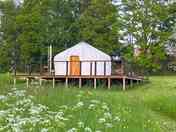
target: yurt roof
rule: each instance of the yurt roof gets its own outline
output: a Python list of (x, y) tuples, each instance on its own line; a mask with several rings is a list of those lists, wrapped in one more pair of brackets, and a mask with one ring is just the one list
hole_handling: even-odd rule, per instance
[(62, 61), (70, 59), (67, 57), (71, 56), (78, 55), (83, 58), (79, 58), (82, 60), (88, 59), (86, 60), (111, 60), (111, 57), (107, 54), (97, 49), (89, 44), (85, 42), (81, 42), (79, 43), (74, 46), (59, 53), (54, 57), (54, 60), (57, 61), (59, 60)]

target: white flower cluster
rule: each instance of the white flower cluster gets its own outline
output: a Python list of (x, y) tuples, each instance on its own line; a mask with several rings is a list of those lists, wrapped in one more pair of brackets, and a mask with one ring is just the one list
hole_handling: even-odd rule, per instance
[[(119, 116), (114, 116), (110, 110), (110, 109), (106, 103), (98, 100), (81, 100), (80, 98), (76, 104), (59, 106), (57, 111), (51, 111), (47, 106), (40, 104), (35, 103), (34, 98), (33, 96), (29, 95), (27, 95), (25, 90), (19, 90), (16, 88), (10, 91), (7, 95), (0, 95), (0, 104), (4, 107), (0, 107), (0, 132), (9, 131), (15, 132), (32, 131), (50, 132), (55, 131), (60, 131), (75, 132), (79, 131), (90, 132), (96, 131), (94, 132), (104, 132), (103, 128), (107, 130), (113, 127), (119, 122), (121, 121)], [(84, 118), (86, 119), (86, 116), (90, 116), (90, 112), (91, 113), (96, 117), (95, 122), (102, 127), (97, 128), (93, 128), (89, 127)]]

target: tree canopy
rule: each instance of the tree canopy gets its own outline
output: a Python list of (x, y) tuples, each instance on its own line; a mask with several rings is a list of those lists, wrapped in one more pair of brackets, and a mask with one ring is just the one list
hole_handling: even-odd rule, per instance
[[(39, 0), (24, 0), (22, 4), (17, 5), (11, 0), (7, 0), (5, 1), (0, 1), (1, 21), (0, 32), (0, 55), (2, 59), (0, 59), (0, 67), (7, 71), (14, 62), (14, 61), (21, 62), (28, 64), (40, 59), (40, 57), (47, 55), (47, 47), (51, 44), (54, 48), (54, 53), (58, 52), (74, 45), (81, 41), (86, 41), (99, 49), (104, 51), (110, 54), (119, 49), (121, 49), (122, 54), (127, 60), (132, 61), (148, 69), (160, 69), (160, 62), (166, 58), (165, 46), (167, 42), (172, 34), (176, 16), (175, 11), (176, 4), (153, 0), (141, 0), (143, 1), (135, 0), (123, 0), (117, 5), (115, 1), (109, 0)], [(133, 56), (133, 51), (134, 45), (138, 45), (141, 49), (141, 54), (137, 58)]]

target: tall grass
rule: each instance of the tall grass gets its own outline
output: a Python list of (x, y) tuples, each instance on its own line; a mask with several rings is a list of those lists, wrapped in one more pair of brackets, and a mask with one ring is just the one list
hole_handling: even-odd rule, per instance
[(11, 75), (8, 73), (6, 74), (0, 74), (0, 93), (6, 92), (7, 90), (11, 88), (13, 83), (12, 84), (13, 79)]
[[(102, 132), (175, 132), (176, 130), (176, 87), (176, 83), (175, 81), (176, 77), (172, 76), (172, 77), (150, 77), (150, 83), (142, 85), (136, 86), (126, 91), (121, 91), (119, 86), (113, 86), (113, 90), (107, 90), (106, 86), (98, 87), (96, 90), (89, 86), (85, 86), (81, 88), (74, 86), (70, 85), (69, 88), (65, 88), (63, 84), (57, 84), (54, 89), (49, 83), (47, 83), (41, 87), (37, 85), (32, 85), (27, 90), (25, 84), (18, 84), (16, 90), (24, 90), (26, 91), (24, 96), (18, 98), (14, 98), (11, 103), (16, 104), (19, 100), (28, 99), (32, 96), (32, 104), (30, 104), (28, 109), (24, 107), (25, 103), (21, 105), (26, 110), (18, 115), (22, 116), (30, 114), (29, 108), (42, 105), (41, 110), (44, 106), (48, 109), (44, 109), (41, 113), (33, 115), (36, 117), (43, 118), (50, 121), (44, 125), (40, 123), (35, 126), (25, 126), (26, 130), (37, 131), (45, 130), (52, 131), (68, 131), (89, 132), (93, 131)], [(64, 112), (63, 118), (69, 118), (69, 120), (59, 120), (59, 122), (55, 120), (54, 115), (48, 114), (55, 112)], [(5, 107), (0, 102), (0, 110)], [(5, 79), (8, 83), (8, 77), (5, 77)], [(3, 83), (6, 81), (2, 81), (2, 85)], [(4, 89), (4, 92), (8, 89)], [(18, 108), (19, 106), (14, 105)]]

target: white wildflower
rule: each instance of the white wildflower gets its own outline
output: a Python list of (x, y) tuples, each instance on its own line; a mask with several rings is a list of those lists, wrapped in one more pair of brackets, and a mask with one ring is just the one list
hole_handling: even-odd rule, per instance
[(12, 131), (15, 132), (22, 132), (21, 128), (17, 126), (13, 127), (12, 126)]
[(32, 125), (33, 123), (35, 127), (35, 123), (36, 124), (41, 121), (41, 120), (42, 119), (37, 116), (34, 117), (33, 115), (31, 118), (30, 116), (30, 122)]
[(42, 127), (41, 132), (48, 132), (48, 129), (47, 128), (43, 128)]
[(60, 111), (61, 112), (57, 112), (57, 116), (61, 117), (64, 116), (64, 112)]
[(94, 132), (103, 132), (101, 130), (97, 130)]
[(44, 105), (40, 104), (38, 104), (38, 106), (41, 110), (46, 111), (44, 110), (48, 110), (48, 107)]
[(86, 127), (84, 130), (84, 132), (92, 132), (92, 129), (90, 127)]
[(0, 111), (0, 117), (4, 117), (8, 114), (7, 111), (1, 110)]
[(57, 112), (56, 116), (55, 114), (55, 119), (56, 121), (60, 120), (64, 120), (65, 121), (69, 119), (67, 118), (62, 117), (64, 116), (64, 112), (60, 111), (61, 112)]
[(109, 108), (106, 103), (103, 103), (102, 108), (103, 110), (108, 111), (109, 111)]
[(31, 99), (26, 98), (25, 100), (25, 98), (21, 100), (17, 100), (16, 104), (17, 106), (24, 105), (24, 107), (30, 106), (34, 104), (33, 103)]
[(72, 115), (68, 115), (67, 117), (71, 119), (71, 118), (75, 117)]
[(7, 127), (5, 126), (0, 126), (0, 132), (4, 132)]
[(51, 124), (50, 120), (46, 119), (40, 123), (44, 124), (48, 124), (47, 125)]
[(44, 111), (47, 110), (47, 107), (40, 104), (36, 105), (38, 106), (31, 106), (31, 109), (30, 107), (29, 111), (31, 115), (39, 114)]
[(96, 106), (94, 104), (90, 104), (88, 107), (88, 109), (92, 110), (95, 109)]
[(8, 95), (9, 97), (13, 96), (13, 93), (9, 92)]
[(106, 119), (105, 118), (101, 118), (98, 120), (98, 124), (99, 122), (101, 124), (106, 122)]
[(17, 90), (13, 92), (13, 95), (16, 97), (24, 97), (26, 92), (25, 90)]
[(99, 104), (101, 102), (97, 100), (91, 100), (90, 102), (95, 104)]
[(67, 105), (63, 105), (58, 108), (66, 110), (68, 109), (68, 106)]
[(116, 121), (120, 121), (120, 118), (117, 116), (115, 116), (113, 120)]
[(83, 102), (79, 102), (75, 105), (78, 107), (81, 107), (85, 104)]
[(112, 128), (114, 126), (110, 123), (105, 123), (105, 127), (108, 128)]
[(76, 128), (72, 128), (67, 131), (68, 132), (77, 132), (77, 129)]
[(12, 91), (16, 91), (18, 89), (16, 88), (12, 88)]
[(81, 101), (77, 103), (73, 108), (74, 109), (80, 108), (84, 106), (84, 103)]
[(76, 96), (79, 98), (83, 97), (83, 94), (85, 93), (81, 92)]
[(105, 114), (104, 112), (104, 117), (107, 119), (111, 119), (112, 117), (111, 113), (110, 112), (106, 112)]
[(79, 123), (78, 121), (78, 126), (79, 128), (83, 128), (84, 127), (84, 123), (80, 121)]
[(78, 94), (77, 97), (80, 98), (83, 96), (80, 94)]
[(7, 100), (7, 97), (3, 95), (0, 95), (0, 101), (4, 101)]

